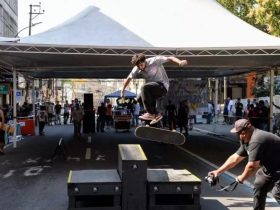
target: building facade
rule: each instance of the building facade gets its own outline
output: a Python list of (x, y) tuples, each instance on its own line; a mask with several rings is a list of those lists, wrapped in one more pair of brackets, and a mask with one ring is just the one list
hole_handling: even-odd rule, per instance
[(3, 37), (13, 37), (17, 34), (18, 28), (18, 0), (0, 0), (0, 36)]

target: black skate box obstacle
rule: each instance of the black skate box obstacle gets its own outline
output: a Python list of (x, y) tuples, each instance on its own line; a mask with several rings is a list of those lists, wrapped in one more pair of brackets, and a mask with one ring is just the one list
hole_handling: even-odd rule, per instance
[(106, 170), (92, 170), (70, 171), (68, 178), (68, 186), (69, 210), (201, 210), (200, 204), (201, 180), (196, 177), (186, 170), (162, 169), (147, 169), (147, 159), (140, 145), (136, 144), (120, 144), (118, 150), (118, 169)]

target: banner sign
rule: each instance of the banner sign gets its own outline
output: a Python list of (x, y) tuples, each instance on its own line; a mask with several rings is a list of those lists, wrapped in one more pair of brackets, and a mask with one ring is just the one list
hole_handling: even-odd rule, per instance
[(7, 84), (0, 84), (0, 94), (8, 94), (9, 92), (9, 85)]

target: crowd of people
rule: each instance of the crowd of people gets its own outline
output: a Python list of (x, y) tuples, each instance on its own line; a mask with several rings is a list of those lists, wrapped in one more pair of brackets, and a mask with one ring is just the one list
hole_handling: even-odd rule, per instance
[(37, 112), (37, 117), (39, 125), (39, 134), (41, 135), (45, 135), (44, 129), (45, 125), (61, 125), (62, 123), (61, 118), (63, 113), (63, 124), (65, 125), (73, 123), (74, 127), (74, 135), (76, 136), (80, 136), (81, 134), (81, 125), (83, 118), (84, 114), (83, 109), (83, 104), (77, 99), (73, 100), (70, 105), (67, 100), (65, 102), (63, 106), (62, 106), (58, 100), (56, 104), (47, 102), (42, 105), (40, 105), (39, 109)]
[(236, 102), (234, 104), (234, 101), (229, 97), (225, 99), (223, 115), (224, 117), (224, 122), (227, 124), (232, 124), (236, 121), (240, 119), (244, 118), (248, 119), (253, 126), (262, 130), (268, 131), (269, 119), (270, 108), (269, 104), (267, 100), (260, 100), (258, 101), (254, 99), (254, 100), (247, 99), (247, 104), (243, 105), (240, 98), (237, 98)]

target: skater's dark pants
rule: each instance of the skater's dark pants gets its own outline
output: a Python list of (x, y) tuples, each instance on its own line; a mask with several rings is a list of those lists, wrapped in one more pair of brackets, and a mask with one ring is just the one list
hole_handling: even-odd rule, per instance
[(138, 97), (138, 102), (143, 105), (146, 111), (151, 114), (156, 114), (158, 113), (156, 107), (156, 100), (161, 97), (165, 95), (167, 92), (167, 91), (163, 84), (159, 82), (148, 82), (150, 83), (145, 83), (141, 88), (141, 93), (139, 99)]
[(280, 205), (280, 171), (271, 173), (269, 173), (265, 172), (262, 168), (257, 171), (254, 186), (254, 210), (263, 210), (265, 209), (265, 205), (267, 194), (268, 192), (272, 190), (272, 195)]

